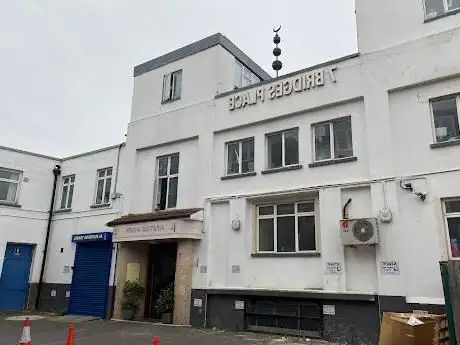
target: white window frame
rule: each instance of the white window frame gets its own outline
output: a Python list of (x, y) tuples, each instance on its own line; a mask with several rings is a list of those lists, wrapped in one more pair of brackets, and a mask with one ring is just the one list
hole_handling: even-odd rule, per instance
[[(452, 98), (456, 98), (457, 114), (458, 122), (460, 127), (460, 95), (446, 95), (448, 96), (444, 96), (435, 98), (429, 100), (431, 118), (433, 141), (435, 143), (441, 143), (450, 141), (437, 141), (436, 128), (435, 123), (435, 119), (433, 107), (433, 102), (440, 101)], [(460, 139), (453, 139), (456, 140), (460, 140)]]
[[(350, 128), (353, 134), (351, 116), (346, 116), (348, 117), (343, 117), (328, 121), (311, 124), (312, 144), (313, 151), (312, 153), (314, 162), (319, 162), (337, 160), (353, 157), (354, 154), (353, 141), (351, 146), (352, 154), (351, 156), (341, 158), (335, 157), (335, 140), (334, 127), (334, 123), (339, 122), (346, 119), (350, 119)], [(331, 157), (326, 159), (318, 160), (316, 158), (316, 142), (315, 129), (316, 127), (325, 125), (329, 123), (330, 139), (330, 147)]]
[(442, 2), (444, 10), (444, 13), (437, 15), (433, 17), (428, 17), (427, 12), (427, 8), (426, 1), (428, 0), (423, 0), (424, 14), (425, 19), (432, 19), (437, 18), (446, 14), (450, 12), (456, 11), (460, 10), (460, 7), (449, 9), (448, 2), (453, 0), (439, 0)]
[[(266, 168), (270, 170), (271, 169), (277, 169), (286, 167), (295, 166), (300, 164), (300, 156), (299, 129), (297, 128), (293, 128), (285, 130), (276, 132), (274, 132), (266, 134), (265, 138), (266, 142)], [(298, 156), (297, 163), (289, 164), (290, 165), (285, 164), (285, 137), (286, 133), (295, 132), (293, 131), (297, 132)], [(278, 135), (281, 134), (282, 136), (282, 165), (278, 167), (270, 167), (270, 156), (269, 151), (270, 153), (269, 137), (271, 136)]]
[[(166, 196), (165, 210), (168, 209), (173, 209), (177, 207), (177, 200), (179, 183), (180, 161), (180, 152), (170, 154), (166, 155), (158, 156), (156, 160), (156, 173), (155, 192), (154, 202), (155, 201), (154, 207), (154, 211), (161, 210), (159, 206), (160, 200), (161, 195), (159, 194), (160, 188), (159, 184), (161, 179), (167, 179)], [(172, 207), (168, 207), (169, 201), (169, 183), (171, 178), (177, 178), (176, 202), (176, 206)], [(159, 163), (161, 158), (168, 158), (167, 174), (159, 177)], [(179, 161), (178, 172), (174, 174), (170, 174), (171, 161), (171, 157), (176, 155), (179, 157), (178, 160)]]
[[(235, 70), (237, 68), (241, 70), (241, 78), (238, 82), (239, 85), (236, 85), (237, 81), (235, 77), (235, 72), (234, 73), (234, 78), (235, 78), (234, 83), (234, 87), (235, 89), (242, 88), (244, 87), (253, 85), (261, 81), (261, 79), (254, 73), (239, 61), (239, 60), (235, 59), (235, 63), (234, 66)], [(251, 80), (249, 85), (243, 85), (244, 75)]]
[[(297, 253), (319, 253), (320, 241), (318, 224), (319, 224), (318, 199), (306, 199), (299, 201), (281, 201), (270, 203), (265, 203), (257, 204), (255, 208), (256, 232), (255, 241), (256, 241), (255, 245), (256, 253), (263, 254), (277, 254), (279, 255)], [(295, 251), (291, 252), (278, 252), (277, 245), (277, 218), (288, 217), (294, 217), (295, 219)], [(315, 250), (299, 251), (298, 233), (298, 218), (303, 216), (313, 216), (315, 224)], [(259, 248), (259, 239), (260, 235), (259, 222), (260, 219), (273, 219), (274, 229), (274, 251), (261, 251)], [(277, 205), (283, 205), (285, 204), (294, 204), (294, 214), (277, 215)], [(314, 212), (298, 212), (298, 204), (302, 204), (305, 203), (311, 203), (314, 207)], [(259, 208), (268, 206), (272, 206), (274, 210), (272, 215), (259, 215)]]
[[(109, 191), (109, 198), (108, 202), (104, 202), (104, 198), (106, 191), (106, 186), (107, 182), (106, 180), (113, 177), (113, 167), (105, 167), (107, 168), (99, 169), (97, 171), (96, 180), (96, 184), (94, 200), (94, 205), (106, 205), (110, 204), (110, 195), (111, 191)], [(102, 198), (100, 203), (97, 202), (97, 191), (98, 183), (100, 180), (104, 180), (102, 194)], [(105, 171), (104, 176), (105, 177), (99, 177), (99, 172), (104, 171)], [(110, 190), (113, 186), (113, 180), (111, 180)], [(111, 173), (109, 176), (107, 173), (109, 169), (111, 169)]]
[(447, 220), (450, 218), (460, 218), (460, 212), (448, 213), (447, 214), (446, 207), (446, 202), (453, 201), (460, 201), (460, 198), (451, 198), (443, 200), (442, 201), (442, 209), (444, 226), (447, 245), (448, 255), (450, 259), (455, 260), (460, 260), (460, 257), (453, 257), (452, 254), (449, 229)]
[[(181, 74), (181, 84), (182, 82), (182, 69), (163, 75), (162, 99), (162, 102), (169, 102), (181, 99), (182, 91), (182, 84), (181, 87), (181, 91), (179, 95), (175, 97), (174, 95), (174, 91), (176, 87), (176, 80), (178, 80), (174, 77), (179, 74)], [(169, 80), (169, 84), (166, 89), (166, 85), (168, 78)]]
[(0, 200), (0, 203), (15, 204), (19, 203), (18, 202), (18, 198), (20, 190), (22, 177), (22, 172), (17, 170), (0, 167), (0, 170), (18, 174), (18, 179), (17, 181), (15, 180), (0, 178), (0, 181), (9, 183), (13, 183), (17, 184), (16, 193), (13, 201), (4, 200)]
[[(254, 157), (253, 162), (253, 166), (255, 163), (255, 142), (254, 137), (249, 137), (247, 138), (241, 139), (233, 141), (227, 142), (225, 144), (225, 170), (224, 175), (226, 176), (230, 176), (244, 174), (252, 172), (256, 171), (255, 170), (255, 165), (253, 168), (253, 170), (242, 173), (242, 146), (243, 142), (252, 140), (253, 146), (253, 155)], [(239, 171), (236, 173), (228, 173), (228, 153), (229, 145), (235, 144), (238, 143), (239, 149), (238, 147), (239, 152), (238, 157)]]
[[(62, 179), (61, 197), (61, 201), (59, 205), (59, 210), (71, 209), (71, 203), (69, 206), (69, 202), (70, 188), (72, 186), (74, 187), (72, 193), (72, 203), (73, 201), (73, 194), (75, 191), (75, 173), (71, 175), (63, 176)], [(62, 207), (62, 201), (64, 197), (65, 199), (65, 207)], [(67, 192), (65, 196), (64, 194), (64, 187), (67, 186)], [(66, 179), (70, 179), (68, 181), (70, 182), (66, 183), (65, 182)], [(97, 190), (96, 188), (96, 192), (97, 194)], [(73, 182), (72, 180), (73, 177)], [(97, 184), (96, 187), (97, 189)]]

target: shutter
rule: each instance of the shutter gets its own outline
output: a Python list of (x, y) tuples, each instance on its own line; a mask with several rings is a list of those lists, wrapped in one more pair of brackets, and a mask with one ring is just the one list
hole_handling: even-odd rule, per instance
[(106, 316), (108, 287), (109, 283), (112, 249), (112, 243), (107, 241), (100, 242), (82, 243), (77, 244), (71, 289), (70, 293), (69, 314), (94, 316), (103, 318)]

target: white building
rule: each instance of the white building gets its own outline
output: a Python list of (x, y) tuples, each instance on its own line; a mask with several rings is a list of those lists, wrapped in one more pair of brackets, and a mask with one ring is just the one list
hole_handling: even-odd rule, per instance
[[(103, 232), (106, 221), (114, 230), (115, 251), (109, 284), (117, 286), (114, 298), (114, 317), (121, 317), (122, 286), (126, 280), (138, 279), (148, 289), (138, 317), (155, 317), (155, 296), (171, 282), (175, 281), (174, 321), (196, 326), (303, 333), (331, 339), (376, 344), (380, 312), (419, 309), (442, 313), (444, 300), (438, 262), (460, 256), (460, 204), (459, 167), (460, 45), (460, 3), (448, 0), (412, 0), (398, 3), (356, 0), (359, 53), (273, 79), (226, 38), (217, 34), (135, 67), (134, 94), (126, 145), (119, 159), (119, 186), (108, 209), (89, 209), (89, 201), (79, 201), (79, 212), (54, 215), (49, 255), (58, 258), (63, 247), (65, 259), (48, 262), (44, 282), (69, 287), (72, 274), (64, 272), (63, 265), (72, 265), (74, 246), (69, 240), (73, 234)], [(117, 147), (61, 162), (65, 175), (88, 171), (86, 200), (92, 200), (97, 169), (117, 166)], [(34, 241), (29, 233), (0, 239), (0, 245), (12, 242), (36, 244), (31, 282), (35, 282), (46, 223), (47, 201), (30, 207), (42, 210), (36, 223), (41, 232)], [(33, 188), (52, 188), (52, 167), (60, 161), (43, 157), (27, 156), (47, 182)], [(374, 244), (346, 245), (345, 236), (352, 238), (354, 219), (370, 219), (375, 234), (367, 236), (366, 226), (358, 226), (356, 237)], [(0, 161), (2, 167), (27, 172), (20, 164), (22, 153), (15, 153), (13, 159)], [(26, 182), (21, 178), (19, 197), (26, 205)], [(9, 216), (26, 210), (2, 208)], [(70, 297), (90, 298), (71, 289)], [(17, 219), (18, 226), (25, 231), (29, 228)], [(0, 222), (12, 222), (6, 216)]]

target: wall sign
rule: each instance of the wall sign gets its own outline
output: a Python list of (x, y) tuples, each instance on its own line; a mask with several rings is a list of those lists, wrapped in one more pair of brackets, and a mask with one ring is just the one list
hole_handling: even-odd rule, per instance
[(235, 110), (259, 103), (263, 103), (266, 99), (271, 100), (288, 96), (294, 93), (299, 93), (316, 89), (325, 85), (326, 74), (332, 83), (336, 83), (335, 71), (338, 66), (331, 66), (329, 67), (315, 70), (300, 74), (299, 75), (270, 84), (231, 95), (229, 99), (228, 108), (230, 110)]
[(202, 299), (196, 298), (195, 298), (193, 302), (194, 307), (198, 307), (201, 308), (202, 306)]
[(326, 315), (335, 315), (335, 305), (323, 305), (323, 314)]
[(381, 261), (380, 264), (381, 275), (399, 275), (400, 273), (400, 269), (399, 262), (397, 261)]
[(245, 302), (240, 300), (235, 300), (235, 309), (238, 310), (244, 310), (245, 304)]
[(98, 233), (78, 234), (73, 235), (72, 238), (72, 242), (77, 243), (82, 242), (103, 241), (111, 241), (112, 239), (112, 233), (110, 232), (102, 232)]
[(327, 262), (326, 265), (326, 274), (329, 275), (342, 275), (343, 273), (343, 267), (341, 262)]

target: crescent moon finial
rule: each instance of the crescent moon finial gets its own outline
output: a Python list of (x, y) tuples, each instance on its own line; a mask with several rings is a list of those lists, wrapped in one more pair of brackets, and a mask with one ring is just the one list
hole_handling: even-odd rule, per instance
[(281, 30), (281, 25), (278, 25), (278, 29), (276, 26), (273, 28), (273, 32), (277, 33), (278, 32)]

